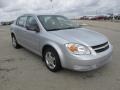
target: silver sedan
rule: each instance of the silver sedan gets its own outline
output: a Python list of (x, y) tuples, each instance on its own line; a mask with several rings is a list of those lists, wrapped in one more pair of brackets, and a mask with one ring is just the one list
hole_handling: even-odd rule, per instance
[(87, 71), (96, 69), (104, 65), (110, 61), (111, 60), (112, 52), (112, 46), (108, 40), (104, 35), (99, 33), (92, 30), (86, 29), (77, 24), (71, 20), (63, 16), (59, 15), (40, 15), (26, 14), (19, 17), (18, 18), (11, 26), (11, 31), (12, 43), (13, 47), (17, 48), (17, 49), (21, 47), (21, 46), (26, 48), (31, 51), (43, 57), (43, 61), (44, 61), (47, 67), (50, 71), (55, 72), (61, 70), (62, 68), (73, 69), (71, 70), (82, 71)]

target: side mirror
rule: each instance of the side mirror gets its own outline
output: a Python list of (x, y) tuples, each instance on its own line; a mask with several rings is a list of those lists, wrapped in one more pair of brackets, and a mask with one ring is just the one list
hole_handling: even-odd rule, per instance
[(39, 32), (40, 31), (38, 26), (36, 25), (32, 25), (30, 26), (26, 26), (26, 29), (29, 30)]

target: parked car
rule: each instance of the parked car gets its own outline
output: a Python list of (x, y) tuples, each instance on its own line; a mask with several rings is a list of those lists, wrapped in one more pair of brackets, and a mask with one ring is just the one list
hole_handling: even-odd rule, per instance
[(96, 16), (92, 18), (90, 19), (92, 20), (107, 20), (107, 17), (105, 16)]
[(1, 25), (7, 25), (7, 23), (5, 22), (1, 22)]
[(5, 21), (0, 23), (2, 24), (0, 25), (4, 25), (2, 26), (6, 25), (10, 25), (15, 21)]
[(48, 69), (53, 72), (56, 72), (64, 68), (70, 69), (78, 71), (87, 71), (96, 69), (106, 64), (111, 60), (112, 52), (112, 46), (106, 36), (95, 31), (87, 29), (84, 28), (74, 22), (63, 16), (57, 15), (39, 15), (27, 14), (22, 16), (21, 16), (12, 24), (11, 29), (12, 44), (14, 48), (18, 49), (19, 48), (22, 46), (39, 55), (43, 57), (43, 61), (44, 61)]
[(88, 16), (84, 16), (79, 19), (81, 20), (89, 20), (89, 17)]

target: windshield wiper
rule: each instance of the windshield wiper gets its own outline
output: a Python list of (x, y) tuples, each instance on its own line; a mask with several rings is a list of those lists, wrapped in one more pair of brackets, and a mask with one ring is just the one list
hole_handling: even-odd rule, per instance
[(53, 31), (62, 30), (59, 28), (55, 28), (57, 29), (49, 29), (46, 31)]
[(48, 31), (54, 31), (61, 30), (70, 29), (79, 28), (81, 27), (69, 27), (65, 28), (61, 28), (51, 29), (46, 30)]
[(70, 29), (81, 28), (79, 27), (68, 27), (66, 28), (62, 28), (62, 30), (65, 29)]
[(63, 28), (66, 29), (73, 29), (77, 27), (66, 27), (68, 28)]

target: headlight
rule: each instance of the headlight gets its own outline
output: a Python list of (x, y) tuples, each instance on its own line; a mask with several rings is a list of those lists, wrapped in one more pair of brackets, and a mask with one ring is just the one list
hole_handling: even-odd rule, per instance
[(90, 50), (88, 49), (89, 48), (83, 45), (72, 43), (67, 43), (69, 44), (65, 44), (69, 52), (76, 55), (87, 55), (91, 54)]

